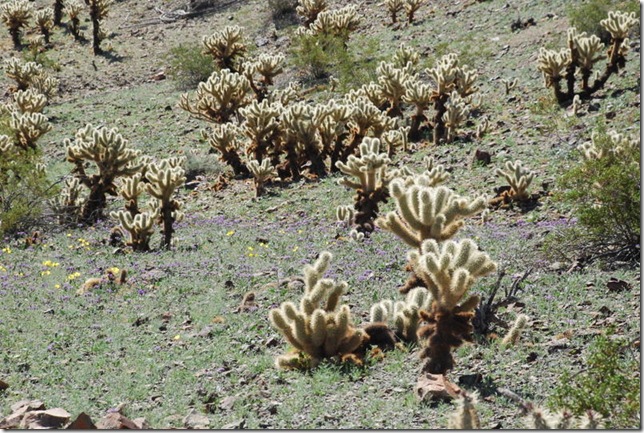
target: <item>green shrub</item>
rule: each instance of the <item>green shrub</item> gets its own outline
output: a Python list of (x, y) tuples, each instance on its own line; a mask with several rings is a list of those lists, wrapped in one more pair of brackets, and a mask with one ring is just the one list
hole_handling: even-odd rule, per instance
[(206, 81), (215, 69), (212, 57), (204, 53), (201, 45), (187, 46), (181, 44), (169, 50), (167, 57), (169, 64), (169, 77), (174, 80), (178, 88), (182, 90), (186, 90), (195, 88), (199, 82)]
[(38, 151), (20, 151), (15, 149), (6, 154), (0, 154), (0, 235), (9, 235), (19, 232), (29, 232), (42, 222), (43, 206), (53, 195), (55, 191), (51, 186), (44, 171), (38, 169), (41, 157)]
[(346, 45), (342, 36), (327, 35), (323, 34), (311, 35), (304, 34), (295, 37), (292, 50), (293, 65), (307, 72), (315, 80), (321, 80), (333, 76), (339, 81), (339, 91), (345, 92), (375, 79), (375, 66), (378, 61), (374, 53), (378, 51), (377, 40), (373, 39), (362, 41), (354, 50)]
[(329, 35), (311, 35), (303, 34), (295, 37), (293, 43), (292, 56), (294, 65), (306, 71), (309, 75), (315, 79), (320, 79), (328, 77), (339, 60), (338, 59), (347, 55), (343, 42), (340, 38)]
[(600, 130), (593, 136), (593, 145), (599, 151), (604, 152), (605, 156), (598, 158), (584, 158), (559, 179), (559, 192), (557, 197), (572, 206), (574, 215), (578, 218), (579, 225), (584, 229), (590, 252), (611, 255), (621, 259), (639, 260), (640, 218), (640, 146), (636, 145), (626, 151), (618, 152), (613, 151), (614, 142), (606, 131)]
[(551, 408), (565, 408), (575, 415), (580, 415), (590, 409), (599, 413), (606, 419), (606, 427), (610, 429), (639, 428), (640, 424), (639, 414), (640, 410), (640, 369), (639, 354), (633, 353), (627, 341), (622, 338), (615, 338), (609, 331), (609, 335), (603, 335), (596, 337), (588, 349), (589, 353), (585, 364), (585, 368), (575, 374), (564, 372), (561, 377), (560, 381), (548, 403)]
[(610, 33), (600, 25), (600, 21), (606, 18), (610, 10), (617, 10), (629, 13), (634, 11), (639, 19), (640, 13), (639, 2), (620, 0), (590, 0), (586, 2), (574, 2), (574, 5), (569, 5), (567, 9), (567, 13), (571, 26), (576, 27), (579, 32), (584, 32), (598, 36), (604, 43), (610, 42)]

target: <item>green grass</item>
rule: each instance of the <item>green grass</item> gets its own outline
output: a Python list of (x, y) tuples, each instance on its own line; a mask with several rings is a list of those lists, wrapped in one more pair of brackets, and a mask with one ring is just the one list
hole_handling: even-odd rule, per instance
[[(384, 299), (402, 299), (397, 290), (408, 275), (404, 270), (408, 248), (390, 233), (378, 230), (363, 244), (348, 240), (348, 230), (335, 223), (335, 207), (352, 203), (353, 191), (337, 186), (338, 175), (319, 180), (268, 186), (269, 194), (254, 200), (251, 183), (234, 180), (224, 192), (181, 190), (187, 218), (176, 227), (177, 247), (171, 251), (158, 250), (160, 234), (153, 235), (151, 254), (118, 253), (106, 243), (113, 220), (92, 228), (61, 228), (44, 232), (43, 244), (26, 248), (24, 237), (4, 238), (0, 255), (0, 376), (10, 387), (0, 393), (0, 417), (9, 414), (11, 405), (24, 398), (40, 399), (49, 407), (63, 407), (74, 416), (84, 410), (95, 420), (122, 402), (129, 418), (144, 416), (153, 428), (180, 427), (190, 409), (207, 416), (213, 429), (243, 418), (248, 428), (444, 428), (453, 404), (428, 405), (417, 401), (412, 391), (421, 366), (416, 348), (387, 353), (385, 359), (360, 369), (325, 364), (310, 372), (278, 371), (273, 359), (288, 349), (284, 339), (269, 325), (268, 312), (286, 300), (298, 301), (300, 291), (277, 282), (301, 274), (302, 268), (325, 249), (335, 255), (326, 276), (350, 283), (343, 300), (349, 304), (357, 326), (366, 322), (371, 304)], [(638, 78), (639, 54), (630, 52), (626, 70), (597, 95), (598, 110), (570, 118), (558, 107), (531, 60), (547, 40), (528, 39), (528, 30), (514, 34), (508, 29), (513, 15), (497, 12), (502, 2), (478, 2), (463, 9), (455, 19), (440, 10), (419, 14), (419, 24), (392, 29), (380, 22), (352, 36), (349, 46), (353, 61), (346, 63), (367, 75), (403, 42), (421, 48), (428, 66), (442, 52), (455, 52), (478, 72), (483, 115), (489, 116), (493, 127), (481, 140), (458, 139), (452, 144), (433, 147), (425, 143), (413, 154), (396, 154), (393, 160), (419, 170), (424, 155), (432, 155), (452, 173), (447, 185), (467, 197), (489, 194), (504, 182), (493, 173), (506, 160), (520, 159), (536, 172), (535, 191), (544, 180), (553, 183), (574, 159), (574, 150), (611, 111), (618, 112), (608, 127), (639, 132), (639, 94), (633, 88)], [(537, 208), (524, 213), (517, 209), (494, 211), (485, 225), (477, 218), (468, 219), (458, 238), (471, 238), (508, 272), (497, 297), (529, 268), (533, 268), (514, 301), (499, 307), (492, 330), (502, 338), (519, 311), (531, 317), (518, 345), (506, 350), (482, 338), (455, 351), (456, 367), (449, 375), (456, 382), (465, 375), (482, 374), (482, 384), (460, 386), (483, 395), (478, 408), (483, 427), (523, 428), (516, 405), (493, 391), (502, 386), (539, 405), (553, 395), (564, 371), (577, 371), (594, 337), (613, 325), (617, 334), (631, 340), (639, 338), (639, 267), (611, 267), (598, 263), (567, 273), (571, 263), (561, 263), (541, 250), (549, 233), (574, 224), (570, 206), (545, 195)], [(45, 109), (55, 126), (42, 145), (53, 177), (66, 174), (71, 167), (64, 160), (63, 141), (89, 122), (118, 128), (134, 147), (156, 157), (192, 152), (206, 154), (207, 144), (199, 141), (198, 129), (209, 127), (175, 108), (180, 93), (172, 81), (148, 82), (140, 81), (106, 91), (66, 94)], [(87, 278), (100, 277), (112, 265), (128, 271), (128, 283), (122, 287), (104, 287), (83, 296), (75, 293)], [(224, 21), (229, 14), (239, 23), (270, 19), (268, 7), (251, 2), (237, 13), (233, 9), (212, 19)], [(547, 27), (545, 5), (524, 1), (515, 5)], [(254, 290), (259, 310), (247, 313), (235, 313), (244, 294)], [(471, 158), (476, 148), (492, 152), (491, 166), (471, 166)], [(631, 290), (612, 293), (605, 284), (612, 277), (629, 282)], [(497, 276), (493, 274), (474, 285), (473, 292), (488, 294)], [(508, 99), (497, 77), (521, 79)], [(67, 74), (66, 52), (49, 54)], [(138, 43), (125, 32), (115, 48)], [(566, 2), (559, 1), (547, 8), (563, 16)], [(227, 397), (237, 397), (231, 408), (219, 407)], [(498, 55), (503, 44), (514, 44), (508, 54)], [(553, 344), (567, 331), (567, 341), (560, 347)], [(221, 168), (212, 162), (211, 182)], [(109, 209), (122, 208), (120, 200), (112, 200)], [(277, 37), (290, 34), (292, 27), (277, 31)], [(306, 98), (327, 99), (329, 94), (312, 94)], [(557, 29), (551, 36), (556, 40), (565, 29)], [(391, 200), (381, 210), (389, 211), (395, 206)], [(58, 44), (65, 36), (57, 33), (53, 39)], [(287, 79), (298, 79), (292, 67)]]

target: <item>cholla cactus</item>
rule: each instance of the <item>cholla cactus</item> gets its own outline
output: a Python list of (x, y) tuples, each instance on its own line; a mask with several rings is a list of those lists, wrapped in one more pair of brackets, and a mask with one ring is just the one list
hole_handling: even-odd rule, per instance
[(105, 34), (101, 29), (101, 23), (108, 14), (109, 12), (109, 7), (111, 4), (111, 0), (85, 0), (89, 7), (90, 18), (92, 23), (93, 47), (93, 51), (95, 55), (100, 55), (103, 51), (100, 47), (101, 41), (105, 38)]
[(330, 156), (331, 171), (339, 171), (335, 163), (339, 160), (344, 149), (346, 139), (349, 134), (348, 124), (354, 108), (349, 104), (330, 100), (328, 103), (315, 105), (313, 113), (313, 122), (317, 129), (322, 149), (322, 153), (325, 157)]
[(405, 187), (409, 187), (415, 184), (417, 181), (418, 176), (423, 176), (423, 185), (427, 187), (434, 187), (444, 183), (449, 178), (450, 173), (446, 171), (444, 166), (441, 164), (437, 164), (433, 157), (429, 156), (425, 156), (423, 159), (423, 163), (425, 170), (421, 173), (416, 173), (405, 167), (399, 169), (397, 177), (401, 179), (402, 183)]
[(397, 24), (397, 14), (403, 10), (405, 6), (403, 0), (384, 0), (383, 4), (387, 9), (389, 13), (391, 18), (392, 24)]
[(481, 427), (478, 415), (475, 406), (478, 402), (478, 393), (475, 392), (470, 394), (462, 390), (457, 401), (457, 407), (456, 411), (452, 413), (448, 421), (448, 429), (469, 430), (480, 429)]
[(455, 138), (458, 128), (467, 118), (470, 111), (465, 100), (459, 96), (457, 91), (452, 91), (449, 101), (446, 104), (446, 110), (442, 117), (443, 122), (447, 131), (446, 142), (451, 142)]
[(408, 258), (414, 272), (424, 284), (432, 295), (433, 301), (430, 310), (420, 310), (421, 317), (427, 324), (418, 330), (418, 337), (425, 347), (419, 356), (426, 361), (422, 371), (434, 374), (444, 374), (454, 366), (451, 350), (458, 347), (465, 341), (471, 341), (473, 328), (471, 322), (474, 315), (474, 311), (480, 300), (478, 295), (465, 296), (477, 279), (495, 271), (497, 266), (486, 253), (480, 252), (473, 241), (466, 239), (456, 242), (450, 240), (440, 244), (435, 239), (428, 239), (422, 243), (420, 251), (415, 250), (409, 251)]
[(9, 136), (5, 135), (0, 135), (0, 154), (7, 153), (12, 150), (13, 150), (15, 146)]
[(141, 194), (146, 191), (146, 185), (143, 180), (143, 173), (139, 172), (129, 177), (123, 178), (121, 185), (118, 191), (119, 195), (125, 200), (125, 208), (133, 218), (140, 213), (138, 200)]
[(65, 0), (65, 7), (64, 9), (68, 16), (69, 17), (68, 28), (76, 40), (80, 40), (84, 38), (83, 37), (80, 31), (80, 20), (79, 16), (84, 9), (84, 5), (78, 0)]
[[(423, 174), (394, 179), (389, 185), (389, 193), (396, 200), (397, 210), (380, 217), (374, 222), (378, 227), (392, 232), (399, 237), (408, 245), (419, 250), (424, 240), (433, 239), (441, 242), (453, 237), (464, 224), (463, 217), (472, 216), (482, 211), (487, 206), (485, 198), (481, 196), (474, 200), (460, 197), (447, 187), (442, 186), (432, 187), (441, 177), (439, 173), (432, 175)], [(406, 293), (411, 289), (418, 286), (425, 286), (423, 281), (416, 273), (412, 266), (408, 264), (406, 269), (413, 272), (404, 285), (399, 289), (401, 293)]]
[(300, 177), (300, 167), (306, 162), (310, 162), (309, 172), (315, 176), (323, 176), (326, 172), (323, 150), (314, 120), (314, 108), (309, 104), (302, 102), (293, 105), (284, 110), (280, 118), (281, 123), (284, 136), (284, 151), (286, 154), (286, 160), (285, 162), (293, 180), (298, 180)]
[[(602, 88), (611, 75), (617, 72), (624, 67), (628, 50), (627, 37), (630, 28), (640, 24), (634, 13), (629, 14), (610, 11), (607, 18), (599, 22), (611, 35), (611, 43), (606, 55), (600, 52), (605, 48), (599, 38), (593, 35), (589, 36), (585, 33), (578, 33), (575, 28), (570, 28), (567, 33), (567, 41), (568, 47), (559, 51), (549, 50), (541, 47), (537, 61), (537, 67), (543, 74), (546, 87), (552, 87), (557, 101), (562, 104), (572, 101), (575, 95), (579, 95), (582, 99), (588, 99), (593, 93)], [(590, 82), (593, 66), (604, 57), (608, 59), (604, 72), (596, 77), (591, 86)], [(575, 91), (576, 73), (578, 69), (581, 73), (581, 88), (577, 94)], [(566, 89), (562, 90), (561, 81), (566, 78)]]
[(50, 44), (50, 33), (54, 26), (53, 17), (53, 11), (47, 7), (46, 9), (42, 9), (36, 12), (35, 17), (36, 23), (44, 39), (45, 44)]
[(378, 216), (379, 208), (379, 203), (385, 203), (389, 197), (388, 186), (393, 174), (388, 169), (388, 165), (391, 161), (386, 153), (380, 153), (380, 139), (365, 137), (360, 145), (360, 158), (350, 155), (346, 163), (339, 161), (335, 164), (343, 174), (348, 175), (339, 180), (338, 184), (346, 186), (355, 190), (354, 205), (355, 212), (354, 221), (359, 232), (368, 233), (374, 231), (374, 219)]
[(129, 233), (130, 237), (126, 244), (132, 247), (133, 251), (145, 252), (150, 250), (150, 241), (154, 231), (155, 220), (159, 217), (159, 211), (157, 207), (155, 210), (139, 213), (133, 216), (127, 211), (121, 210), (117, 212), (112, 212), (110, 216), (117, 218), (123, 228)]
[(353, 207), (348, 205), (341, 205), (336, 208), (336, 217), (337, 221), (343, 223), (346, 227), (350, 226), (353, 220), (355, 213)]
[(13, 144), (24, 151), (37, 149), (36, 142), (46, 133), (53, 129), (47, 117), (40, 113), (33, 113), (29, 112), (21, 113), (14, 110), (11, 115), (8, 125), (13, 137)]
[(518, 160), (514, 162), (508, 161), (505, 165), (505, 170), (499, 169), (495, 170), (498, 176), (503, 176), (508, 182), (511, 188), (509, 192), (509, 197), (513, 200), (519, 201), (528, 199), (529, 197), (527, 190), (534, 178), (535, 173), (529, 170), (523, 166), (521, 161)]
[(241, 131), (250, 141), (246, 148), (246, 155), (252, 155), (255, 160), (262, 162), (266, 156), (270, 156), (273, 165), (279, 164), (279, 140), (281, 133), (279, 117), (283, 110), (282, 104), (278, 103), (270, 104), (267, 99), (260, 102), (254, 101), (239, 111), (244, 120), (241, 126)]
[(0, 103), (0, 113), (9, 113), (16, 112), (21, 114), (28, 113), (41, 113), (47, 104), (47, 98), (43, 95), (32, 89), (20, 90), (13, 94), (13, 101), (5, 103)]
[[(477, 73), (466, 66), (458, 66), (458, 58), (456, 54), (452, 53), (441, 58), (435, 67), (426, 70), (427, 74), (432, 78), (435, 84), (431, 98), (434, 104), (435, 113), (432, 126), (434, 130), (434, 134), (433, 138), (434, 144), (438, 144), (440, 140), (446, 138), (446, 131), (449, 131), (445, 123), (445, 115), (449, 106), (448, 102), (453, 95), (457, 95), (461, 98), (461, 102), (467, 104), (472, 100), (468, 97), (478, 90), (474, 84), (477, 77)], [(453, 107), (459, 104), (457, 101), (451, 101)]]
[(417, 79), (411, 72), (412, 65), (410, 64), (402, 68), (397, 68), (393, 63), (381, 62), (377, 68), (378, 80), (383, 97), (388, 101), (389, 105), (387, 112), (388, 116), (397, 117), (402, 116), (401, 103), (403, 98), (406, 93), (406, 87), (408, 82)]
[(520, 314), (516, 317), (515, 321), (505, 337), (501, 340), (501, 345), (505, 346), (509, 346), (516, 345), (518, 342), (523, 330), (526, 326), (528, 319), (528, 315)]
[(418, 10), (425, 2), (425, 0), (404, 0), (404, 7), (407, 14), (408, 22), (409, 24), (413, 23), (415, 14)]
[(351, 116), (348, 123), (350, 134), (347, 144), (337, 160), (346, 161), (349, 155), (355, 154), (358, 147), (364, 137), (370, 135), (376, 138), (380, 138), (385, 132), (394, 128), (396, 123), (395, 119), (389, 117), (380, 110), (365, 96), (360, 96), (352, 98), (348, 97), (346, 99), (352, 107)]
[(183, 185), (186, 179), (185, 174), (185, 170), (180, 166), (185, 163), (185, 158), (168, 158), (156, 163), (148, 164), (145, 176), (149, 183), (146, 184), (146, 189), (149, 194), (157, 200), (153, 208), (158, 208), (159, 220), (163, 227), (162, 231), (163, 235), (162, 247), (170, 249), (172, 242), (172, 235), (174, 232), (173, 224), (182, 220), (184, 214), (180, 211), (181, 207), (181, 202), (173, 198), (177, 188)]
[(208, 141), (209, 145), (220, 153), (220, 160), (228, 165), (232, 168), (235, 175), (245, 177), (251, 173), (242, 161), (239, 153), (242, 145), (239, 138), (241, 132), (239, 127), (231, 123), (224, 123), (222, 124), (213, 124), (210, 134), (202, 130), (202, 138)]
[[(260, 102), (264, 100), (268, 95), (268, 86), (272, 85), (275, 77), (283, 72), (283, 65), (285, 58), (283, 54), (278, 54), (274, 55), (263, 53), (257, 57), (256, 61), (247, 61), (242, 66), (243, 72)], [(262, 78), (257, 83), (254, 77), (255, 74), (259, 74)]]
[(200, 82), (195, 94), (192, 98), (187, 94), (182, 94), (179, 101), (178, 106), (187, 111), (196, 117), (210, 122), (219, 123), (225, 123), (231, 121), (232, 118), (237, 115), (238, 110), (252, 101), (250, 95), (251, 89), (250, 82), (244, 76), (226, 69), (222, 69), (213, 73), (206, 82)]
[(294, 368), (307, 369), (316, 367), (322, 359), (329, 358), (333, 360), (356, 360), (354, 353), (368, 338), (363, 330), (357, 329), (352, 324), (349, 306), (339, 304), (340, 297), (347, 287), (347, 282), (337, 283), (330, 279), (322, 278), (333, 256), (327, 252), (322, 252), (315, 264), (304, 267), (304, 294), (298, 307), (292, 302), (284, 302), (279, 309), (273, 309), (269, 315), (271, 323), (286, 339), (296, 351), (278, 357), (275, 362), (279, 368), (290, 369)]
[(211, 35), (203, 37), (202, 42), (204, 46), (206, 54), (210, 54), (213, 58), (215, 62), (220, 69), (228, 69), (232, 72), (237, 72), (236, 62), (245, 54), (247, 48), (243, 41), (243, 29), (235, 24), (234, 26), (227, 26)]
[[(120, 177), (133, 175), (141, 169), (141, 164), (137, 163), (140, 152), (129, 147), (127, 141), (114, 129), (109, 130), (105, 127), (95, 128), (89, 123), (83, 128), (79, 129), (73, 142), (67, 138), (65, 141), (67, 161), (75, 164), (74, 173), (81, 183), (90, 190), (88, 198), (84, 206), (81, 218), (83, 222), (91, 224), (103, 218), (103, 212), (106, 206), (106, 195), (116, 195), (117, 188), (114, 181)], [(96, 166), (94, 174), (88, 174), (86, 168), (88, 161)]]
[(423, 287), (416, 287), (407, 294), (405, 301), (400, 301), (394, 302), (390, 300), (382, 301), (372, 306), (370, 312), (370, 322), (375, 323), (381, 322), (391, 324), (394, 330), (396, 335), (400, 340), (413, 343), (417, 341), (417, 331), (421, 322), (420, 317), (420, 310), (426, 310), (430, 308), (432, 300), (431, 295), (427, 289)]
[(83, 196), (82, 186), (79, 179), (75, 177), (71, 177), (66, 179), (65, 180), (65, 185), (60, 192), (60, 194), (50, 201), (50, 204), (55, 213), (58, 217), (59, 224), (75, 224), (79, 222), (81, 218), (81, 213), (85, 199)]
[(327, 8), (327, 0), (298, 0), (299, 4), (296, 8), (296, 13), (303, 19), (305, 27), (309, 27), (317, 18), (319, 14)]
[(42, 66), (34, 62), (23, 62), (19, 57), (14, 57), (9, 59), (5, 60), (4, 69), (7, 77), (16, 81), (18, 91), (19, 90), (26, 90), (30, 85), (33, 77), (42, 73)]
[(82, 186), (79, 179), (75, 177), (65, 178), (65, 184), (58, 195), (54, 199), (50, 200), (50, 204), (58, 218), (59, 224), (75, 224), (79, 222), (81, 218), (81, 212), (85, 198), (82, 193)]
[(607, 149), (597, 144), (598, 136), (594, 131), (591, 137), (591, 141), (583, 144), (577, 147), (581, 154), (584, 160), (602, 159), (612, 154), (616, 155), (638, 149), (640, 141), (635, 137), (630, 137), (624, 134), (620, 134), (613, 130), (608, 132), (611, 148)]
[(408, 137), (410, 141), (417, 141), (420, 139), (421, 125), (428, 120), (425, 114), (425, 112), (429, 107), (434, 99), (434, 95), (430, 84), (421, 82), (420, 80), (412, 79), (405, 82), (405, 93), (402, 98), (403, 101), (415, 105), (415, 112), (412, 116)]
[(278, 177), (277, 171), (267, 158), (260, 163), (256, 160), (252, 160), (248, 162), (247, 166), (253, 176), (253, 180), (255, 192), (255, 197), (259, 197), (265, 193), (265, 183), (272, 178)]
[(472, 200), (459, 196), (450, 189), (444, 186), (432, 187), (435, 182), (428, 175), (418, 175), (410, 179), (395, 178), (390, 184), (389, 190), (391, 195), (396, 201), (397, 210), (390, 212), (376, 220), (376, 225), (385, 230), (391, 231), (399, 237), (408, 245), (418, 250), (425, 239), (434, 239), (438, 241), (444, 241), (453, 237), (464, 224), (463, 218), (474, 215), (482, 211), (486, 206), (485, 196)]
[(0, 6), (0, 19), (7, 27), (11, 36), (14, 47), (16, 50), (20, 50), (22, 46), (21, 41), (21, 33), (23, 28), (27, 25), (28, 21), (32, 16), (32, 8), (28, 0), (11, 0)]
[(387, 146), (387, 152), (389, 157), (393, 156), (396, 148), (400, 148), (406, 153), (409, 149), (409, 141), (410, 127), (408, 126), (394, 130), (390, 130), (381, 135), (381, 139), (383, 143)]
[(42, 66), (34, 62), (24, 62), (19, 58), (13, 57), (5, 61), (4, 68), (7, 77), (16, 81), (17, 90), (24, 90), (31, 89), (49, 98), (56, 94), (58, 89), (58, 80), (50, 76), (43, 70)]

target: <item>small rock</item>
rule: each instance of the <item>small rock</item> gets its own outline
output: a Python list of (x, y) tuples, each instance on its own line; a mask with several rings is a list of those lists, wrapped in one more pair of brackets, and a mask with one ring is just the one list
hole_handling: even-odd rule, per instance
[(477, 149), (476, 150), (474, 156), (475, 161), (479, 161), (485, 165), (487, 165), (491, 163), (491, 154), (488, 152), (483, 150)]
[(187, 416), (183, 420), (183, 424), (186, 428), (197, 429), (207, 429), (210, 423), (209, 418), (205, 416), (196, 412), (194, 409), (190, 409), (190, 411)]
[(261, 47), (266, 45), (270, 42), (269, 41), (267, 38), (263, 37), (260, 37), (255, 40), (255, 43), (257, 47)]
[(47, 410), (30, 411), (25, 414), (20, 423), (19, 428), (24, 429), (56, 428), (62, 427), (70, 419), (70, 414), (62, 408), (55, 408)]
[(220, 410), (230, 410), (233, 408), (237, 398), (233, 396), (228, 396), (223, 399), (219, 405)]
[(8, 388), (9, 388), (9, 384), (6, 382), (2, 380), (0, 380), (0, 391), (4, 390)]
[(106, 415), (96, 423), (97, 429), (141, 429), (133, 421), (124, 416), (118, 412), (113, 412)]
[(97, 429), (96, 425), (93, 422), (89, 416), (85, 412), (81, 412), (71, 424), (66, 427), (66, 429), (83, 430), (93, 429)]
[(225, 425), (220, 428), (223, 429), (245, 429), (246, 427), (246, 420), (244, 419), (239, 419)]

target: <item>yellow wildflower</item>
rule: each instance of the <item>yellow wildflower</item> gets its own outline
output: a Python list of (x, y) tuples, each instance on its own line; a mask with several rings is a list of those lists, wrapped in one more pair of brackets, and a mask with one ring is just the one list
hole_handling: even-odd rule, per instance
[(231, 230), (227, 232), (226, 235), (227, 236), (232, 236), (235, 232), (235, 230)]
[(11, 254), (12, 252), (11, 248), (8, 246), (4, 248), (3, 247), (2, 252), (3, 252), (7, 254)]

